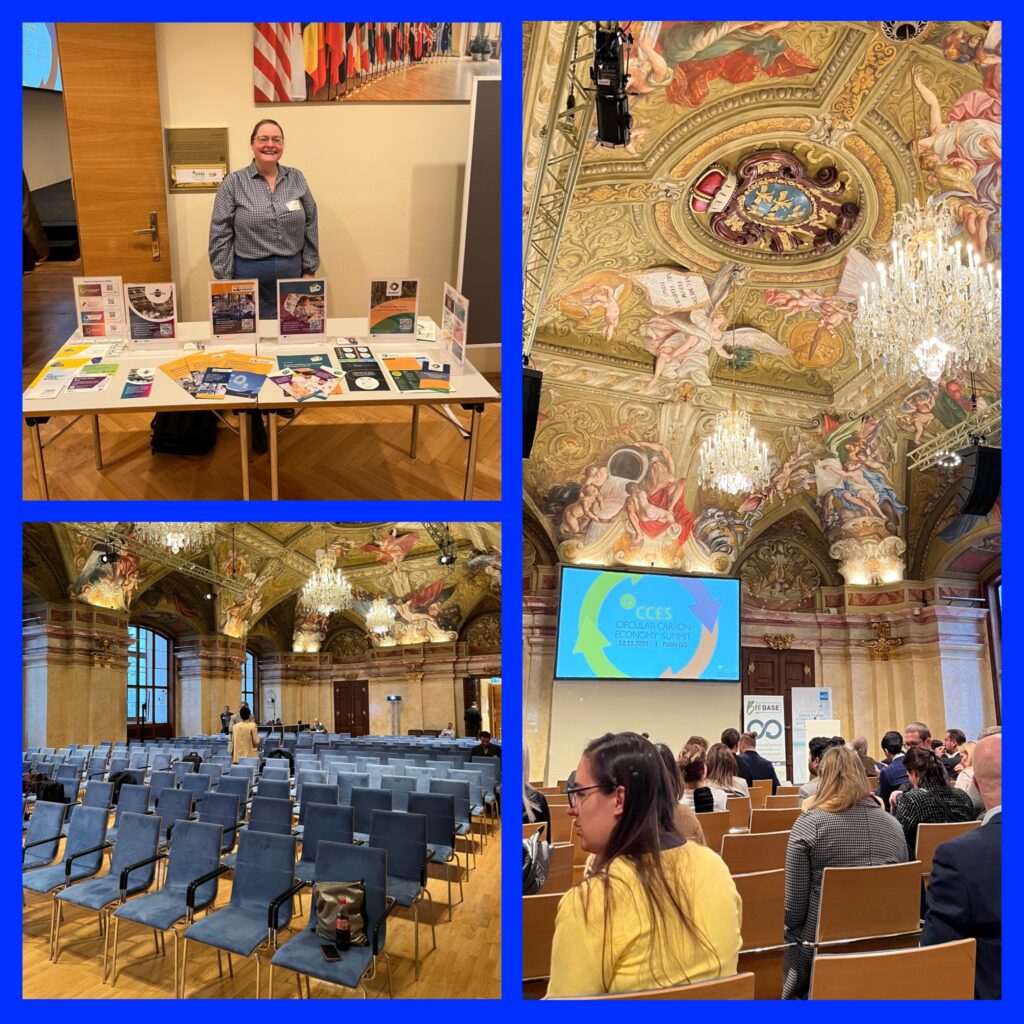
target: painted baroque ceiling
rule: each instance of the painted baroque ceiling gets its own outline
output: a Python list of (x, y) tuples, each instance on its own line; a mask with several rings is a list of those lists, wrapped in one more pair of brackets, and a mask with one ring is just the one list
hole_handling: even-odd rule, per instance
[[(458, 558), (453, 567), (437, 564), (439, 550), (422, 523), (217, 523), (214, 540), (203, 551), (182, 553), (181, 559), (217, 574), (225, 583), (213, 586), (167, 563), (167, 554), (141, 544), (130, 524), (26, 524), (23, 558), (26, 592), (54, 601), (69, 600), (132, 612), (134, 617), (178, 631), (220, 632), (237, 638), (262, 634), (279, 650), (300, 639), (310, 650), (337, 632), (365, 632), (365, 616), (372, 600), (381, 596), (396, 609), (398, 625), (409, 630), (405, 641), (455, 640), (461, 627), (480, 612), (500, 609), (501, 525), (494, 523), (448, 523)], [(315, 554), (326, 548), (353, 588), (353, 608), (329, 617), (302, 614), (296, 597), (315, 567)], [(107, 527), (132, 542), (109, 563), (100, 561), (103, 545), (97, 541)]]
[[(1001, 27), (989, 22), (633, 22), (629, 68), (633, 132), (628, 149), (598, 147), (592, 131), (559, 246), (532, 353), (546, 378), (533, 457), (524, 464), (527, 506), (546, 527), (563, 561), (668, 565), (690, 571), (733, 572), (754, 540), (795, 511), (804, 515), (814, 534), (803, 549), (809, 567), (803, 578), (837, 582), (830, 547), (848, 541), (897, 545), (911, 579), (947, 571), (972, 576), (999, 552), (999, 507), (982, 520), (958, 523), (949, 506), (958, 484), (956, 471), (906, 472), (906, 451), (965, 418), (969, 409), (970, 382), (914, 380), (893, 390), (857, 358), (853, 329), (865, 266), (886, 257), (896, 211), (915, 198), (948, 204), (961, 233), (998, 263), (1001, 244)], [(736, 503), (696, 486), (696, 450), (732, 394), (770, 444), (777, 470), (767, 488)], [(565, 22), (524, 27), (524, 211), (528, 208)], [(981, 404), (998, 397), (1001, 382), (993, 374), (975, 381)], [(648, 499), (646, 510), (625, 497), (628, 482), (639, 482)], [(981, 139), (976, 149), (963, 140), (968, 125)], [(908, 40), (893, 25), (912, 25)], [(860, 483), (838, 482), (851, 471)]]

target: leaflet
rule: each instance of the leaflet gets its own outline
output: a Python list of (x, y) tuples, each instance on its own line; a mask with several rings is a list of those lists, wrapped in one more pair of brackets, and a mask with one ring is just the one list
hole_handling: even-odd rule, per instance
[(314, 373), (285, 374), (271, 375), (269, 379), (279, 386), (287, 396), (301, 402), (320, 396), (320, 380)]
[(459, 375), (463, 374), (469, 301), (446, 282), (444, 289), (440, 344), (446, 358), (450, 361), (455, 373)]
[(101, 277), (73, 277), (73, 285), (78, 325), (83, 338), (127, 337), (128, 333), (124, 297), (123, 282), (120, 276)]
[(314, 353), (316, 354), (277, 355), (278, 368), (283, 371), (304, 372), (311, 372), (319, 368), (331, 369), (331, 361), (328, 353)]
[[(387, 377), (368, 349), (349, 350), (342, 348), (336, 348), (341, 376), (348, 392), (358, 393), (375, 391), (385, 392), (390, 390)], [(342, 357), (342, 351), (351, 351), (366, 352), (365, 356)]]
[(314, 337), (324, 338), (326, 328), (326, 278), (314, 279), (300, 279), (278, 280), (277, 285), (279, 329), (281, 339), (298, 340)]
[(271, 360), (232, 352), (223, 364), (230, 374), (227, 391), (227, 396), (256, 399), (273, 365)]
[(208, 367), (205, 371), (194, 397), (198, 399), (210, 399), (221, 400), (226, 396), (232, 371), (222, 367)]
[(399, 390), (404, 392), (422, 391), (450, 392), (450, 364), (433, 361), (424, 356), (391, 355), (385, 354), (381, 357), (384, 366)]
[(81, 390), (99, 391), (106, 390), (112, 377), (117, 373), (118, 364), (90, 364), (85, 367), (83, 372), (75, 376), (68, 386), (68, 390), (83, 391)]
[(130, 399), (148, 397), (154, 384), (155, 369), (151, 367), (137, 367), (129, 370), (128, 376), (121, 395), (121, 399)]
[(371, 335), (407, 336), (414, 337), (416, 330), (416, 319), (418, 304), (418, 279), (376, 279), (370, 281), (369, 330)]
[(229, 281), (210, 281), (209, 286), (209, 301), (211, 333), (214, 338), (255, 338), (257, 333), (258, 282), (254, 280), (233, 280)]
[(176, 314), (175, 285), (170, 282), (148, 284), (125, 284), (125, 291), (128, 315), (129, 337), (134, 341), (139, 342), (167, 340), (176, 338)]
[(45, 400), (55, 398), (63, 392), (72, 379), (73, 371), (69, 369), (48, 367), (44, 368), (30, 386), (24, 397), (33, 400)]

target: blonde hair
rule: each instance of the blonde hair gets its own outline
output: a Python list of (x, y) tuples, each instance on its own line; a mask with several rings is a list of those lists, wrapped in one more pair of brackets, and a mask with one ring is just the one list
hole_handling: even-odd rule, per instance
[(967, 741), (959, 746), (959, 752), (961, 755), (961, 763), (965, 769), (972, 767), (973, 755), (976, 745), (976, 741)]
[(821, 758), (818, 769), (819, 784), (809, 809), (818, 809), (833, 812), (841, 812), (849, 809), (866, 797), (864, 767), (857, 754), (848, 748), (836, 746), (828, 749)]

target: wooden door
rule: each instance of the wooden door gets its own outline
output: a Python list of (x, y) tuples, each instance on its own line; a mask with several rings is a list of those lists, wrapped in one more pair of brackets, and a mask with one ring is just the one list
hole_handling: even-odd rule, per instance
[(493, 683), (488, 685), (488, 698), (491, 726), (491, 731), (496, 742), (500, 743), (502, 735), (502, 702), (501, 697), (502, 687), (500, 683)]
[(791, 692), (794, 687), (815, 686), (813, 650), (786, 650), (778, 651), (766, 648), (752, 648), (744, 647), (742, 651), (743, 657), (743, 680), (742, 694), (784, 697), (785, 727), (785, 743), (788, 777), (793, 778), (792, 742), (792, 701)]
[[(58, 49), (63, 79), (73, 184), (84, 273), (88, 275), (121, 275), (126, 282), (158, 282), (171, 280), (155, 33), (153, 24), (62, 24), (57, 25)], [(155, 236), (148, 231), (152, 221), (156, 226)]]
[(334, 689), (334, 731), (338, 733), (347, 732), (354, 736), (369, 735), (368, 706), (368, 682), (364, 680), (354, 681), (335, 681), (333, 685)]

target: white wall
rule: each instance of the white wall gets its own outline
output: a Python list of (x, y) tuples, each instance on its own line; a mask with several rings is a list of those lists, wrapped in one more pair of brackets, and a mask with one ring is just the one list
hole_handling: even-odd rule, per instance
[(63, 94), (53, 91), (23, 88), (23, 166), (30, 188), (34, 190), (71, 178), (71, 172), (66, 120), (64, 111)]
[[(266, 116), (281, 122), (287, 139), (284, 163), (301, 169), (318, 204), (321, 269), (328, 280), (329, 316), (366, 316), (370, 278), (405, 276), (420, 278), (420, 311), (439, 320), (444, 281), (456, 282), (463, 180), (469, 133), (469, 104), (337, 103), (254, 105), (252, 77), (253, 29), (251, 24), (157, 24), (156, 39), (163, 128), (228, 126), (230, 171), (240, 169), (252, 160), (249, 137), (257, 120)], [(179, 287), (179, 310), (183, 319), (205, 319), (206, 287), (212, 277), (207, 254), (208, 232), (214, 194), (168, 194), (168, 212), (173, 276)]]
[(712, 742), (717, 741), (725, 727), (740, 727), (741, 707), (740, 684), (701, 682), (633, 682), (554, 681), (553, 686), (547, 783), (553, 785), (577, 766), (580, 755), (590, 740), (607, 732), (632, 731), (649, 734), (652, 741), (666, 743), (676, 754), (691, 735), (702, 735)]

